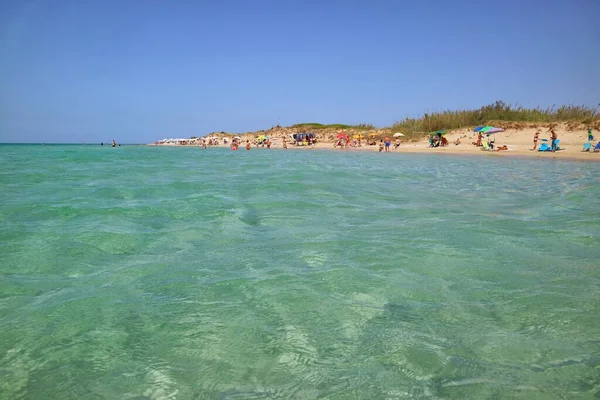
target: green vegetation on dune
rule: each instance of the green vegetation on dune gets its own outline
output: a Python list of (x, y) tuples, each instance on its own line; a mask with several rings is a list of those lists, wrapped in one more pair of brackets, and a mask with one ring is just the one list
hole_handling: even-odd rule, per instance
[(463, 110), (438, 112), (424, 115), (418, 118), (407, 118), (394, 124), (390, 130), (403, 132), (410, 139), (422, 138), (424, 134), (442, 129), (457, 129), (474, 127), (488, 124), (506, 127), (514, 126), (518, 127), (518, 123), (537, 123), (541, 124), (565, 122), (579, 123), (589, 125), (594, 125), (597, 130), (600, 126), (600, 112), (596, 109), (584, 106), (562, 106), (558, 108), (553, 107), (546, 109), (536, 108), (530, 109), (519, 106), (512, 106), (498, 100), (495, 104), (487, 105), (475, 110)]
[[(324, 124), (311, 122), (295, 124), (289, 127), (299, 131), (309, 131), (328, 133), (322, 131), (330, 130), (344, 130), (372, 132), (377, 131), (377, 137), (389, 135), (395, 132), (401, 132), (405, 135), (404, 140), (419, 140), (430, 133), (441, 129), (450, 130), (472, 128), (482, 125), (492, 125), (508, 129), (513, 128), (518, 129), (533, 125), (549, 125), (559, 123), (567, 123), (567, 129), (580, 129), (584, 126), (590, 126), (595, 130), (600, 130), (600, 103), (598, 108), (570, 105), (543, 109), (539, 108), (526, 108), (519, 105), (509, 105), (500, 100), (494, 103), (472, 110), (452, 110), (428, 113), (416, 118), (405, 118), (389, 127), (385, 127), (379, 130), (374, 125), (365, 123), (356, 125), (340, 124)], [(256, 134), (267, 131), (260, 131)]]
[(373, 125), (369, 124), (350, 125), (342, 124), (331, 124), (309, 123), (300, 123), (291, 126), (291, 128), (296, 128), (316, 130), (331, 129), (343, 129), (366, 130), (372, 130), (377, 129)]

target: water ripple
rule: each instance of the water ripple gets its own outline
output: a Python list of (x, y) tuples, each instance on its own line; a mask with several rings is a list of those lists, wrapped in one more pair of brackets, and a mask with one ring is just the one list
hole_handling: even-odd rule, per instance
[(599, 165), (564, 161), (445, 157), (398, 154), (255, 150), (251, 152), (123, 146), (117, 149), (94, 146), (0, 146), (0, 255), (0, 399), (57, 398), (183, 399), (506, 398), (595, 398), (600, 394), (600, 329), (596, 318), (600, 313), (600, 258)]

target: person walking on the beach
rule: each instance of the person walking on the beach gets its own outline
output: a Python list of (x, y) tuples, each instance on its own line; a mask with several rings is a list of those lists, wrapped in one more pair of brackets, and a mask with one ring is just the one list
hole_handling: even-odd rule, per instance
[(539, 139), (539, 134), (540, 134), (539, 130), (535, 132), (533, 140), (533, 150), (535, 151), (537, 148), (537, 143)]
[(558, 138), (556, 133), (555, 133), (554, 129), (551, 129), (551, 146), (552, 152), (555, 152), (557, 148), (556, 144), (557, 138)]
[(593, 136), (591, 127), (588, 127), (587, 133), (588, 135), (588, 141), (591, 142), (594, 140), (594, 136)]

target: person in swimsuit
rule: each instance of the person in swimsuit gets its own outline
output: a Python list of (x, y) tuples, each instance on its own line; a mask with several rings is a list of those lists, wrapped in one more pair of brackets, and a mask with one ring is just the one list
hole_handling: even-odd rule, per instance
[(535, 151), (537, 147), (537, 143), (539, 139), (539, 136), (540, 132), (538, 131), (536, 131), (535, 135), (534, 133), (533, 143), (534, 143), (532, 151), (533, 150)]
[(557, 148), (556, 142), (558, 137), (554, 130), (555, 129), (551, 129), (551, 146), (552, 152), (555, 152)]

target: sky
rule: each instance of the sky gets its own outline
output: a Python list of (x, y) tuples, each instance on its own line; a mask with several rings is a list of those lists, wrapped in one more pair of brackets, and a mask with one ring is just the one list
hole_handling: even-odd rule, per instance
[(243, 132), (303, 122), (390, 125), (402, 119), (436, 111), (477, 108), (498, 100), (530, 107), (572, 104), (596, 107), (600, 101), (600, 0), (419, 0), (237, 0), (179, 0), (1, 0), (0, 5), (0, 142), (93, 142), (146, 143), (168, 137), (202, 136), (214, 131)]

